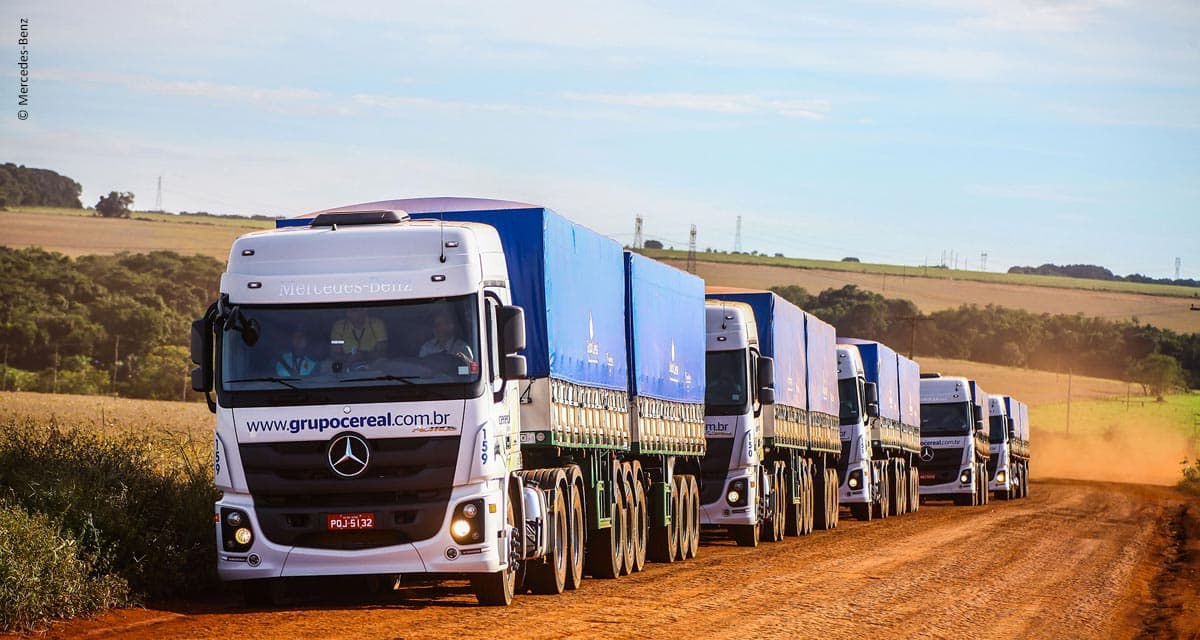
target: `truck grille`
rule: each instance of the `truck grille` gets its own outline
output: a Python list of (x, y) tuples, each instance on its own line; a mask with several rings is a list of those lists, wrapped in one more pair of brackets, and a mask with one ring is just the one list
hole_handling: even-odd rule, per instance
[[(328, 442), (316, 441), (239, 445), (243, 466), (263, 534), (274, 543), (315, 548), (344, 549), (380, 547), (426, 539), (436, 534), (444, 521), (458, 457), (460, 436), (429, 438), (404, 438), (368, 440), (371, 450), (370, 463), (363, 475), (355, 478), (341, 478), (330, 469), (326, 454)], [(375, 513), (375, 528), (369, 531), (328, 532), (326, 518), (329, 513)]]
[(989, 457), (987, 463), (988, 480), (991, 481), (995, 476), (999, 459), (999, 454), (994, 454)]
[(709, 438), (707, 442), (706, 454), (701, 460), (701, 484), (700, 488), (701, 504), (710, 504), (716, 501), (721, 497), (727, 475), (736, 438)]
[[(961, 448), (932, 448), (933, 459), (929, 461), (920, 460), (919, 465), (920, 485), (931, 485), (944, 484), (956, 480), (960, 471), (963, 452)], [(931, 479), (928, 474), (934, 474)]]

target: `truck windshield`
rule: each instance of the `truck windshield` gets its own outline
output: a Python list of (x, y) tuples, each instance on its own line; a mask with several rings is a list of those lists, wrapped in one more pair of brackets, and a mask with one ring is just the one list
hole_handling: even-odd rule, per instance
[(707, 415), (742, 415), (749, 410), (747, 366), (747, 352), (743, 350), (730, 350), (728, 351), (707, 351), (706, 356), (706, 391), (705, 410)]
[(858, 382), (858, 378), (846, 378), (838, 381), (840, 404), (840, 424), (845, 425), (849, 425), (858, 424), (860, 417), (860, 395)]
[(1003, 416), (993, 414), (990, 418), (990, 430), (989, 439), (990, 443), (1001, 443), (1005, 442), (1007, 434), (1007, 419)]
[(939, 436), (966, 435), (970, 434), (972, 425), (970, 405), (964, 401), (959, 403), (951, 403), (921, 404), (921, 436)]
[(221, 337), (221, 389), (230, 392), (328, 389), (332, 390), (359, 389), (420, 385), (458, 385), (476, 382), (480, 376), (478, 303), (475, 294), (465, 296), (364, 305), (276, 306), (239, 307), (248, 324), (256, 327), (259, 338), (250, 346), (236, 330), (226, 330)]

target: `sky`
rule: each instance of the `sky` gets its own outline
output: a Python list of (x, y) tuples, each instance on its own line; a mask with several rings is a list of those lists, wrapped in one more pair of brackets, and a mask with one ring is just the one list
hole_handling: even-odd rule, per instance
[[(56, 170), (81, 182), (85, 207), (112, 190), (134, 192), (136, 209), (153, 209), (160, 176), (164, 210), (284, 216), (366, 201), (437, 195), (488, 197), (537, 203), (629, 244), (637, 215), (644, 219), (644, 236), (683, 250), (694, 223), (698, 249), (734, 250), (739, 215), (742, 250), (799, 257), (919, 265), (957, 258), (959, 267), (1004, 271), (1011, 265), (1098, 263), (1117, 273), (1172, 277), (1179, 257), (1182, 277), (1200, 278), (1200, 4), (1196, 0), (797, 2), (385, 2), (346, 0), (335, 3), (213, 0), (204, 2), (4, 0), (0, 7), (0, 78), (9, 106), (0, 110), (0, 161)], [(20, 19), (29, 20), (29, 105), (17, 106)]]

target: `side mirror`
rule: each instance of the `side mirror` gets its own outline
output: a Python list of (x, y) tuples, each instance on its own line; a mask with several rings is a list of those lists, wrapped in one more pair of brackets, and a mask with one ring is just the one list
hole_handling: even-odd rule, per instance
[(213, 385), (213, 373), (212, 369), (213, 353), (212, 326), (206, 318), (193, 321), (191, 328), (190, 350), (192, 362), (198, 366), (192, 370), (191, 375), (192, 390), (198, 392), (207, 392), (211, 390)]
[(867, 404), (874, 404), (878, 405), (878, 388), (876, 382), (864, 382), (864, 388), (865, 400)]
[(523, 309), (518, 306), (508, 305), (497, 308), (497, 315), (498, 329), (502, 354), (506, 356), (514, 354), (526, 348), (526, 337), (524, 313)]
[(775, 390), (770, 387), (764, 387), (759, 390), (759, 403), (764, 406), (773, 405), (776, 403), (775, 394)]
[(761, 388), (769, 387), (773, 388), (775, 384), (774, 367), (773, 358), (765, 356), (759, 356), (757, 360), (757, 376), (758, 386)]
[(973, 417), (974, 421), (978, 424), (983, 421), (983, 412), (982, 407), (976, 404), (972, 404), (972, 409)]
[(865, 411), (867, 416), (871, 418), (878, 418), (880, 415), (880, 408), (878, 402), (868, 402), (865, 407)]
[(513, 380), (526, 379), (528, 376), (527, 361), (524, 355), (512, 354), (506, 354), (502, 362), (500, 375), (503, 380)]

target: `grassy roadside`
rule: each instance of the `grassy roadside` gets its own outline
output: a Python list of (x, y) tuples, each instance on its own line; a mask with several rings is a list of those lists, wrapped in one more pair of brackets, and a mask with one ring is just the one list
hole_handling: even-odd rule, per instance
[[(1200, 298), (1200, 289), (1182, 286), (1118, 281), (1109, 281), (1053, 276), (960, 270), (929, 267), (847, 262), (760, 255), (712, 253), (698, 253), (696, 259), (701, 262), (789, 267), (793, 268), (850, 272), (896, 276), (975, 281), (1002, 284), (1088, 290), (1187, 298)], [(641, 253), (657, 259), (687, 260), (687, 251), (644, 249)]]
[(189, 428), (191, 404), (90, 398), (106, 405), (102, 418), (93, 420), (75, 413), (88, 398), (44, 395), (70, 406), (56, 413), (42, 413), (44, 398), (31, 398), (40, 394), (0, 393), (0, 548), (0, 632), (34, 630), (51, 620), (73, 617), (141, 600), (181, 596), (211, 588), (217, 583), (214, 559), (216, 552), (211, 517), (216, 491), (211, 479), (211, 443), (208, 435)]

